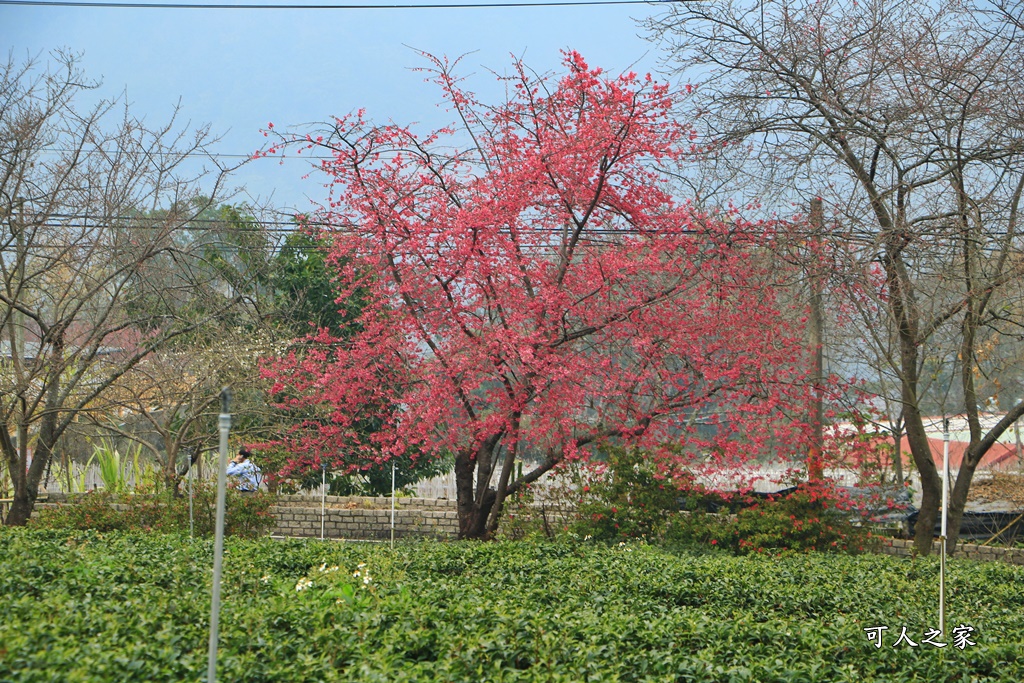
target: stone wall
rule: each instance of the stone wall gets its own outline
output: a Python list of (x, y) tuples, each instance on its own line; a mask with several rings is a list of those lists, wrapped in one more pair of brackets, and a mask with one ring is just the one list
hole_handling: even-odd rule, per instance
[[(272, 534), (283, 536), (320, 537), (322, 523), (324, 537), (360, 540), (377, 540), (391, 538), (391, 502), (389, 498), (372, 498), (328, 496), (322, 519), (320, 500), (306, 496), (279, 496), (278, 504), (270, 509), (277, 519), (277, 525)], [(399, 498), (395, 503), (395, 538), (421, 537), (456, 538), (458, 531), (457, 509), (454, 501), (438, 499)]]
[[(958, 542), (954, 556), (956, 558), (964, 558), (981, 561), (1001, 561), (1024, 566), (1024, 549), (994, 547)], [(913, 540), (895, 539), (882, 539), (881, 553), (902, 557), (913, 557)], [(932, 552), (937, 555), (940, 551), (940, 544), (937, 540), (933, 542)]]

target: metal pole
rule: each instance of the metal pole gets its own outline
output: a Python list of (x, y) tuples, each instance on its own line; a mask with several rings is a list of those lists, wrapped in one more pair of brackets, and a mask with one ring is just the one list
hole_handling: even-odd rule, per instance
[(193, 510), (194, 490), (194, 469), (190, 456), (188, 474), (189, 492), (189, 509), (190, 531), (190, 539), (194, 539), (194, 514)]
[(391, 548), (394, 549), (395, 531), (395, 492), (396, 470), (396, 465), (394, 460), (392, 460), (392, 484), (391, 507)]
[(948, 498), (949, 450), (949, 419), (944, 417), (943, 451), (942, 500), (940, 545), (939, 630), (945, 636), (945, 588), (947, 520)]
[(322, 491), (321, 511), (321, 532), (320, 537), (322, 541), (325, 537), (325, 509), (326, 487), (326, 462), (321, 462), (322, 474), (322, 486), (321, 493)]
[(215, 683), (219, 627), (220, 589), (222, 568), (226, 490), (226, 472), (228, 448), (228, 438), (231, 421), (229, 410), (231, 394), (229, 387), (224, 387), (221, 392), (221, 413), (219, 417), (220, 438), (215, 542), (214, 557), (214, 571), (212, 592), (207, 683)]

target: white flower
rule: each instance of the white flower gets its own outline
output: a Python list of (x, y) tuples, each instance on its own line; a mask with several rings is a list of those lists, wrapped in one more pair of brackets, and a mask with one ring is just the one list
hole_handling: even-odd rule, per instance
[(327, 567), (326, 563), (324, 563), (320, 566), (319, 571), (319, 572), (323, 573), (326, 571), (326, 567)]
[(313, 582), (307, 578), (303, 577), (304, 578), (300, 578), (296, 585), (295, 589), (298, 593), (313, 586)]
[(365, 585), (369, 585), (372, 581), (372, 579), (368, 574), (363, 577), (363, 584)]
[(265, 575), (260, 579), (263, 584), (269, 584), (271, 578), (269, 575)]

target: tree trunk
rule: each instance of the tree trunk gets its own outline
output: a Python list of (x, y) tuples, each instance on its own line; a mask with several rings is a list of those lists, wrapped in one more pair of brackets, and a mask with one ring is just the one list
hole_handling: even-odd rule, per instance
[[(914, 547), (918, 555), (927, 556), (931, 553), (934, 534), (934, 526), (938, 517), (941, 500), (941, 479), (936, 467), (913, 389), (916, 385), (916, 372), (909, 378), (904, 376), (903, 389), (905, 408), (905, 429), (912, 456), (921, 479), (922, 501), (917, 524), (915, 528)], [(908, 379), (914, 380), (914, 384), (909, 384)], [(916, 362), (916, 355), (912, 362)]]
[(968, 447), (964, 454), (955, 483), (950, 493), (947, 523), (947, 530), (946, 551), (947, 555), (953, 555), (959, 538), (961, 521), (964, 513), (968, 494), (977, 467), (995, 439), (990, 436), (982, 441), (973, 441)]
[(919, 555), (926, 556), (930, 554), (934, 537), (934, 527), (938, 517), (941, 500), (941, 478), (934, 463), (929, 442), (925, 433), (920, 415), (916, 409), (909, 411), (906, 427), (907, 435), (913, 459), (921, 477), (922, 501), (917, 523), (915, 528), (914, 545), (915, 552)]
[(508, 487), (514, 466), (518, 445), (521, 414), (517, 412), (512, 415), (510, 433), (505, 451), (505, 456), (501, 464), (497, 489), (495, 493), (495, 499), (489, 512), (489, 516), (486, 526), (486, 533), (488, 538), (492, 538), (497, 530), (508, 491)]
[[(178, 451), (176, 447), (168, 447), (165, 460), (161, 463), (165, 489), (178, 498), (181, 494), (179, 486), (182, 479), (187, 473), (187, 469), (179, 473), (176, 464)], [(140, 482), (136, 482), (136, 490)]]
[(915, 305), (913, 291), (902, 255), (905, 245), (894, 231), (889, 237), (884, 258), (886, 277), (890, 297), (889, 306), (895, 322), (900, 354), (900, 374), (901, 396), (904, 408), (905, 428), (912, 456), (921, 478), (922, 502), (915, 531), (914, 546), (916, 555), (928, 556), (932, 548), (934, 524), (937, 517), (941, 494), (941, 485), (921, 415), (919, 403), (919, 314)]
[(38, 495), (39, 486), (53, 452), (55, 437), (56, 417), (55, 413), (44, 414), (41, 424), (39, 435), (30, 465), (22, 475), (13, 477), (15, 489), (12, 506), (5, 521), (7, 526), (24, 526), (32, 514)]
[[(968, 490), (977, 465), (969, 464), (966, 457), (962, 461), (959, 473), (956, 480), (956, 484), (950, 493), (947, 523), (947, 535), (945, 549), (947, 555), (952, 556), (955, 551), (956, 545), (959, 540), (960, 528), (965, 509)], [(973, 444), (968, 452), (974, 448)]]
[(458, 539), (463, 540), (473, 539), (482, 540), (487, 537), (487, 531), (486, 524), (490, 510), (496, 499), (495, 491), (488, 487), (479, 498), (475, 495), (474, 478), (474, 473), (477, 467), (477, 461), (470, 451), (462, 451), (456, 456), (455, 465), (457, 502), (459, 526)]
[(902, 487), (904, 484), (904, 476), (902, 466), (902, 440), (903, 430), (902, 426), (903, 422), (903, 417), (901, 413), (896, 424), (892, 426), (892, 430), (895, 447), (893, 462), (895, 482), (897, 486)]
[(16, 486), (13, 498), (13, 503), (4, 522), (6, 526), (24, 526), (30, 517), (33, 510), (36, 498), (35, 491), (31, 490), (24, 486)]
[[(17, 458), (17, 472), (12, 471), (15, 488), (14, 502), (4, 523), (9, 526), (24, 526), (32, 514), (38, 495), (39, 486), (53, 456), (55, 447), (67, 424), (58, 422), (60, 400), (59, 395), (59, 383), (51, 380), (46, 389), (46, 408), (42, 413), (39, 423), (39, 431), (31, 463), (27, 465), (27, 425), (22, 418), (18, 425), (19, 438)], [(61, 354), (64, 348), (62, 337), (57, 336), (54, 342), (55, 354)], [(25, 413), (24, 408), (21, 414), (23, 419)]]

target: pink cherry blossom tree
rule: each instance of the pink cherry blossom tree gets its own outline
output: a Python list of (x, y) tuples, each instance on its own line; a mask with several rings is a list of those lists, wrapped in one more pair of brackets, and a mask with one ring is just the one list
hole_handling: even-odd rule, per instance
[[(382, 462), (401, 453), (454, 454), (461, 538), (487, 538), (496, 530), (505, 498), (566, 460), (590, 458), (604, 441), (619, 440), (648, 449), (666, 475), (721, 466), (774, 452), (795, 454), (806, 449), (806, 425), (785, 415), (805, 416), (807, 351), (795, 316), (783, 302), (787, 272), (769, 257), (769, 245), (790, 227), (782, 223), (748, 223), (733, 209), (712, 216), (674, 198), (662, 168), (701, 152), (690, 127), (672, 118), (677, 96), (647, 75), (608, 76), (569, 51), (560, 78), (538, 76), (516, 61), (505, 103), (487, 106), (461, 87), (447, 61), (431, 57), (431, 78), (440, 86), (459, 125), (422, 138), (397, 125), (374, 126), (361, 113), (338, 119), (324, 135), (296, 136), (267, 131), (276, 142), (264, 154), (295, 147), (330, 152), (322, 167), (330, 186), (330, 200), (306, 222), (330, 237), (341, 302), (355, 296), (364, 304), (344, 340), (321, 331), (298, 350), (266, 361), (264, 369), (286, 409), (315, 416), (288, 437), (296, 464)], [(526, 452), (535, 462), (520, 479), (510, 476)]]

